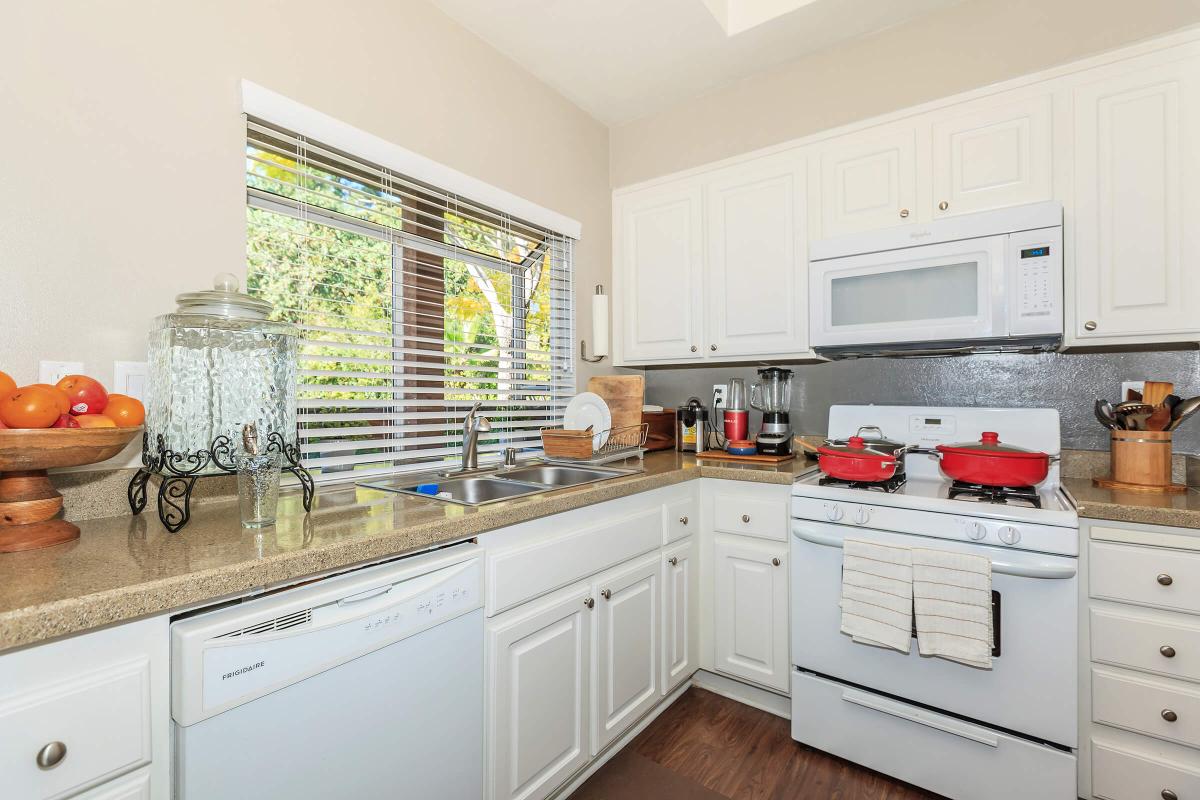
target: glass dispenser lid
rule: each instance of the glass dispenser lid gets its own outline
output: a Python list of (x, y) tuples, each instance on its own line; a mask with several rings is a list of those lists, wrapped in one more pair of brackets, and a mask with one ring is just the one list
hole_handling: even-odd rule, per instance
[(218, 273), (213, 280), (213, 289), (176, 295), (178, 307), (176, 314), (185, 315), (205, 315), (241, 319), (266, 320), (273, 309), (273, 304), (238, 291), (240, 287), (237, 277), (230, 273)]

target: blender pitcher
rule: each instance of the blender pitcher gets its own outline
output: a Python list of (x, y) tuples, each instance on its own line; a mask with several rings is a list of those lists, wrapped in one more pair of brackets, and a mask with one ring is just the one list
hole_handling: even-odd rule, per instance
[(755, 408), (767, 413), (784, 413), (789, 411), (791, 402), (791, 383), (793, 374), (791, 370), (776, 368), (767, 368), (758, 371), (759, 380), (751, 386), (751, 403)]

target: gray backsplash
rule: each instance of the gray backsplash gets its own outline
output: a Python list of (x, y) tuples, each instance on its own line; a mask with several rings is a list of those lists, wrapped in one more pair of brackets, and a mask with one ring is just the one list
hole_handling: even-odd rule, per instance
[[(791, 418), (798, 434), (824, 434), (830, 405), (841, 403), (947, 406), (1045, 407), (1058, 409), (1062, 417), (1063, 447), (1081, 450), (1108, 450), (1108, 433), (1095, 421), (1092, 407), (1097, 396), (1117, 400), (1122, 380), (1164, 379), (1176, 383), (1176, 393), (1186, 397), (1200, 392), (1200, 353), (1194, 350), (1176, 351), (1023, 355), (986, 355), (915, 359), (869, 359), (788, 366), (795, 371)], [(741, 376), (750, 386), (757, 372), (753, 367), (731, 366), (695, 368), (656, 368), (646, 370), (646, 401), (672, 408), (694, 394), (711, 404), (711, 386)], [(1200, 416), (1181, 427), (1174, 438), (1176, 453), (1200, 454)], [(757, 413), (752, 414), (752, 426), (757, 427)]]

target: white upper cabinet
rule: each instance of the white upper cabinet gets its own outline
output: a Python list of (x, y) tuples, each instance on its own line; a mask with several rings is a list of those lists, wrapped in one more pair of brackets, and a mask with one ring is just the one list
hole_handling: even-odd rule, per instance
[(890, 227), (916, 221), (918, 130), (911, 123), (904, 123), (884, 128), (874, 128), (830, 140), (821, 150), (820, 210), (822, 239), (861, 231)]
[(682, 183), (626, 196), (617, 201), (614, 211), (614, 284), (616, 288), (614, 319), (621, 348), (617, 356), (630, 363), (667, 362), (696, 358), (703, 336), (703, 262), (702, 199), (700, 184), (693, 182)]
[(1170, 61), (1162, 58), (1136, 71), (1108, 69), (1106, 77), (1079, 85), (1074, 89), (1075, 223), (1073, 231), (1075, 312), (1067, 336), (1081, 344), (1194, 340), (1200, 331), (1200, 229), (1200, 111), (1200, 58)]
[(932, 184), (930, 217), (937, 218), (1048, 200), (1053, 198), (1052, 177), (1052, 95), (1046, 93), (1011, 102), (995, 97), (951, 108), (934, 116), (932, 127)]
[(795, 150), (717, 171), (706, 181), (707, 221), (708, 350), (714, 359), (800, 353), (807, 350), (807, 248), (805, 203), (807, 191), (805, 161)]

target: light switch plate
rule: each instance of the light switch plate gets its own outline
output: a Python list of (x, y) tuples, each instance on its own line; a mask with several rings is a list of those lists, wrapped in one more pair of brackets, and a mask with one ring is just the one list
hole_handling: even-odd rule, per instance
[(54, 385), (68, 375), (83, 374), (84, 366), (82, 362), (57, 361), (43, 361), (39, 361), (39, 382)]
[(115, 393), (124, 394), (144, 402), (148, 370), (148, 362), (116, 361), (114, 365), (114, 378), (111, 391)]

